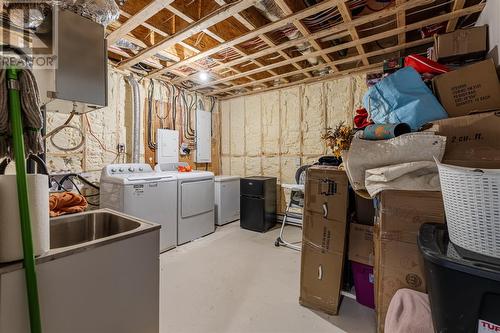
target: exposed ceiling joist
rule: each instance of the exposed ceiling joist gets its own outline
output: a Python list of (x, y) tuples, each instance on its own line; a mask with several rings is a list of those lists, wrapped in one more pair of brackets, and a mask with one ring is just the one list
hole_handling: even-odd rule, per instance
[[(479, 12), (484, 8), (485, 4), (480, 4), (453, 12), (448, 13), (422, 21), (411, 24), (406, 26), (400, 27), (363, 38), (357, 41), (352, 41), (336, 46), (335, 51), (352, 47), (357, 43), (367, 43), (408, 32), (409, 31), (416, 30), (425, 26), (443, 22), (453, 19)], [(264, 79), (253, 82), (235, 86), (236, 87), (216, 89), (209, 95), (215, 95), (229, 91), (232, 89), (246, 87), (265, 82), (270, 81), (270, 79)], [(375, 56), (383, 54), (384, 51), (393, 52), (401, 49), (396, 49), (399, 45), (392, 48), (387, 48), (375, 51), (371, 53), (367, 54), (367, 56)], [(424, 40), (417, 40), (417, 42), (401, 44), (402, 49), (409, 47), (418, 46), (419, 42), (426, 43), (432, 42), (431, 38)], [(318, 70), (330, 65), (332, 64), (327, 63), (308, 68), (311, 70)], [(300, 74), (299, 70), (284, 74), (283, 77)], [(334, 64), (339, 64), (344, 62), (344, 60), (340, 60), (340, 62), (331, 62)], [(359, 55), (357, 58), (346, 58), (354, 60), (359, 59)]]
[[(372, 57), (389, 53), (400, 50), (404, 48), (418, 46), (427, 44), (433, 42), (433, 37), (428, 37), (428, 38), (406, 43), (402, 45), (398, 45), (391, 47), (382, 49), (361, 55), (359, 55), (329, 62), (327, 65), (323, 64), (319, 66), (324, 66), (333, 65), (337, 65), (359, 61), (363, 59), (363, 57)], [(214, 81), (209, 84), (203, 84), (197, 88), (202, 88), (207, 87), (213, 84), (223, 83), (240, 77), (241, 74), (230, 77), (227, 77)], [(323, 51), (317, 51), (310, 54), (310, 56), (315, 56), (319, 55)], [(276, 66), (280, 66), (276, 64), (273, 64), (268, 67)], [(250, 72), (257, 72), (257, 70), (249, 71)], [(286, 60), (282, 63), (287, 62)], [(305, 55), (301, 57), (306, 57)], [(357, 42), (359, 43), (359, 39)], [(244, 74), (248, 72), (242, 73)]]
[[(406, 11), (404, 10), (400, 10), (397, 14), (397, 24), (398, 28), (400, 27), (404, 27), (406, 24)], [(406, 33), (401, 33), (399, 34), (398, 35), (398, 43), (403, 45), (406, 41)], [(408, 0), (396, 0), (396, 5), (399, 6), (405, 3)]]
[(220, 22), (253, 5), (258, 0), (241, 0), (226, 7), (222, 7), (213, 13), (169, 37), (168, 37), (154, 45), (142, 51), (137, 55), (122, 63), (118, 68), (129, 68), (144, 59), (146, 59), (154, 55), (159, 50), (165, 49), (176, 44), (181, 41), (208, 28), (209, 27)]
[[(254, 90), (242, 94), (238, 94), (237, 97), (245, 96), (247, 95), (280, 89), (301, 84), (308, 84), (323, 81), (329, 79), (336, 79), (353, 74), (366, 73), (372, 72), (378, 70), (384, 65), (381, 61), (380, 63), (372, 64), (365, 66), (360, 67), (353, 69), (349, 69), (341, 71), (328, 75), (320, 77), (316, 77), (308, 78), (277, 86)], [(222, 100), (234, 97), (233, 96), (223, 97), (220, 99)]]
[[(285, 0), (274, 0), (274, 1), (279, 8), (287, 15), (291, 15), (293, 12), (288, 5)], [(293, 24), (304, 37), (310, 35), (310, 31), (307, 28), (301, 21), (297, 20), (293, 22)], [(310, 39), (309, 42), (313, 48), (317, 51), (322, 49), (318, 42), (314, 39)], [(329, 62), (330, 58), (326, 55), (322, 55), (321, 57), (325, 62)], [(345, 4), (343, 2), (339, 5)], [(338, 70), (336, 67), (333, 69)]]
[[(158, 34), (163, 37), (167, 37), (170, 35), (162, 30), (155, 27), (150, 24), (144, 22), (140, 24), (146, 28)], [(122, 37), (143, 48), (147, 48), (148, 47), (144, 42), (139, 39), (128, 34)], [(192, 79), (198, 82), (198, 78), (194, 77), (191, 77), (187, 74), (178, 70), (174, 70), (170, 73), (177, 75), (178, 77), (183, 79), (183, 81)], [(177, 56), (171, 53), (164, 51), (158, 51), (157, 55), (158, 54), (171, 59), (176, 62), (182, 60)], [(197, 54), (201, 52), (200, 50), (188, 44), (183, 42), (179, 42), (179, 45)], [(131, 57), (125, 52), (120, 52), (114, 48), (113, 52), (118, 53), (122, 56), (127, 55), (126, 58)], [(121, 9), (120, 14), (125, 17), (129, 18), (133, 16), (122, 10)], [(193, 64), (190, 64), (189, 67), (192, 67), (197, 70), (201, 70), (202, 69)], [(174, 7), (171, 6), (167, 6), (166, 9), (170, 9)], [(233, 70), (238, 73), (241, 73), (241, 71)], [(217, 64), (221, 64), (217, 60)], [(255, 82), (255, 79), (250, 80)], [(232, 86), (235, 84), (228, 84)], [(162, 68), (154, 66), (156, 68)]]
[[(158, 34), (163, 37), (167, 37), (170, 35), (168, 34), (162, 30), (157, 28), (156, 27), (151, 25), (146, 22), (142, 22), (141, 25), (150, 30)], [(179, 42), (179, 45), (195, 53), (199, 53), (200, 51), (199, 50), (195, 48), (190, 46), (190, 45), (183, 42)], [(129, 18), (133, 16), (122, 10), (120, 12), (123, 17)], [(145, 48), (148, 45), (144, 45)], [(166, 51), (161, 51), (160, 53)], [(179, 58), (176, 56), (175, 56), (175, 57)]]
[[(194, 8), (187, 8), (192, 2), (175, 7), (172, 0), (141, 0), (142, 5), (130, 7), (139, 10), (136, 15), (121, 14), (129, 19), (122, 24), (116, 22), (109, 26), (108, 42), (124, 38), (141, 47), (141, 51), (121, 49), (110, 43), (110, 58), (119, 61), (115, 66), (124, 69), (135, 70), (135, 64), (142, 62), (150, 66), (153, 70), (143, 71), (141, 75), (168, 81), (175, 84), (189, 81), (196, 82), (189, 90), (202, 92), (214, 96), (246, 95), (245, 91), (265, 91), (301, 83), (314, 82), (356, 71), (375, 68), (384, 57), (408, 54), (406, 48), (416, 48), (418, 53), (431, 42), (431, 38), (421, 39), (414, 33), (417, 29), (437, 23), (447, 22), (447, 31), (454, 31), (458, 26), (461, 17), (479, 12), (485, 7), (484, 2), (474, 5), (462, 0), (393, 0), (391, 4), (381, 9), (365, 10), (353, 16), (350, 0), (323, 0), (316, 4), (297, 11), (298, 7), (290, 0), (274, 0), (269, 5), (279, 7), (278, 12), (270, 9), (271, 15), (267, 15), (258, 0), (226, 0), (208, 0), (204, 9), (205, 1), (198, 0)], [(193, 35), (204, 42), (203, 51), (197, 45), (190, 45)], [(212, 77), (210, 81), (201, 82), (200, 71), (205, 71)], [(449, 13), (440, 14), (436, 7), (445, 8)], [(161, 24), (171, 18), (172, 28)], [(321, 15), (329, 15), (323, 21), (316, 19)], [(242, 24), (230, 24), (229, 17)], [(394, 41), (395, 45), (386, 47), (388, 40)], [(166, 73), (175, 74), (174, 78), (162, 75)], [(214, 12), (198, 20), (207, 11)], [(161, 2), (156, 12), (151, 11)], [(224, 29), (234, 29), (226, 34)], [(241, 12), (254, 5), (249, 11)], [(152, 17), (150, 23), (144, 21)], [(237, 36), (229, 40), (227, 36)]]
[[(431, 24), (426, 22), (432, 22), (434, 18), (429, 20), (417, 22), (417, 23), (394, 29), (381, 33), (360, 39), (355, 39), (351, 42), (338, 45), (319, 51), (313, 52), (305, 56), (304, 55), (299, 57), (293, 58), (293, 60), (304, 60), (309, 56), (317, 56), (334, 52), (345, 49), (349, 47), (354, 47), (389, 37), (396, 34), (421, 28), (422, 27)], [(258, 73), (260, 69), (255, 69), (239, 74), (225, 77), (210, 83), (213, 84), (227, 82), (241, 77), (245, 74), (248, 75)], [(471, 7), (469, 7), (464, 10), (450, 13), (440, 16), (440, 18), (447, 17), (450, 15), (450, 17), (456, 17), (456, 15), (461, 15), (462, 13), (479, 11), (483, 9), (485, 4), (482, 4)], [(279, 62), (264, 67), (263, 69), (271, 69), (289, 64), (291, 60), (287, 60)], [(369, 56), (364, 53), (360, 55), (360, 59), (369, 58)], [(343, 24), (353, 24), (362, 18), (360, 18), (353, 21), (345, 23)], [(199, 88), (208, 86), (206, 83)], [(353, 59), (358, 57), (350, 57), (347, 59)], [(401, 44), (405, 46), (409, 44)], [(333, 62), (334, 65), (338, 63)]]
[[(221, 44), (211, 49), (177, 63), (172, 66), (175, 67), (181, 66), (208, 56), (212, 55), (230, 47), (234, 46), (259, 36), (260, 34), (264, 34), (284, 26), (296, 20), (299, 20), (329, 8), (338, 4), (340, 2), (347, 1), (349, 0), (328, 0), (316, 5), (284, 18), (278, 21), (270, 23), (260, 28), (247, 33), (241, 36)], [(170, 66), (150, 74), (156, 76), (160, 75), (168, 71), (171, 66)]]
[(167, 6), (175, 0), (154, 0), (140, 11), (136, 14), (131, 17), (118, 29), (110, 33), (107, 38), (109, 44), (113, 44), (122, 37), (124, 36), (140, 25), (145, 21), (157, 13), (162, 9)]
[[(255, 29), (256, 27), (250, 22), (240, 14), (237, 14), (233, 17), (237, 20), (250, 31)], [(269, 38), (262, 34), (262, 35), (257, 36), (262, 40), (270, 47), (274, 47), (275, 45)], [(279, 50), (279, 54), (286, 59), (287, 59), (291, 58), (284, 52)], [(225, 0), (215, 0), (219, 5), (223, 5), (227, 3), (226, 2)], [(291, 64), (298, 69), (303, 68), (296, 63)], [(311, 75), (307, 72), (305, 75), (310, 77)]]
[[(451, 10), (455, 11), (464, 8), (465, 4), (465, 0), (455, 0), (453, 5), (453, 9)], [(446, 31), (449, 32), (454, 31), (458, 22), (458, 18), (452, 20), (450, 20), (447, 25)]]
[[(172, 6), (169, 6), (168, 9), (174, 14), (178, 16), (184, 20), (189, 23), (194, 23), (195, 21), (194, 19), (178, 10)], [(214, 33), (207, 28), (203, 30), (203, 34), (204, 33), (213, 38), (219, 42), (225, 42), (225, 39)], [(248, 55), (236, 48), (233, 49), (241, 55), (244, 56)], [(255, 60), (251, 62), (258, 66), (263, 66), (263, 64)], [(218, 3), (224, 6), (227, 5), (224, 1), (219, 0)], [(231, 67), (231, 70), (241, 73), (242, 72)], [(278, 74), (272, 71), (270, 71), (268, 72), (272, 75), (276, 75)], [(185, 80), (185, 78), (181, 77), (181, 82)], [(219, 63), (219, 65), (224, 66), (223, 63)]]
[[(223, 44), (173, 65), (157, 71), (153, 71), (152, 76), (157, 76), (168, 71), (171, 68), (175, 68), (182, 64), (186, 64), (199, 59), (223, 50), (232, 45), (238, 44), (245, 41), (253, 38), (257, 35), (269, 32), (293, 22), (315, 14), (331, 7), (335, 4), (348, 0), (331, 0), (319, 4), (287, 17), (279, 21), (274, 22)], [(303, 42), (321, 38), (335, 34), (341, 34), (335, 37), (338, 38), (349, 35), (348, 28), (358, 26), (383, 18), (395, 15), (398, 11), (394, 6), (375, 13), (359, 17), (352, 21), (339, 24), (331, 28), (320, 31), (301, 38), (283, 43), (273, 48), (266, 49), (250, 56), (258, 57), (275, 52), (282, 49), (298, 45)], [(434, 0), (415, 0), (403, 4), (399, 10), (403, 9), (407, 10), (434, 2)], [(226, 64), (231, 66), (236, 62), (240, 63), (246, 61), (246, 56)]]
[[(338, 8), (344, 22), (347, 23), (352, 22), (352, 15), (350, 10), (346, 4), (347, 3), (342, 3)], [(365, 66), (370, 64), (369, 63), (369, 62), (366, 56), (365, 57), (365, 52), (364, 48), (362, 44), (357, 44), (356, 47), (358, 54), (362, 57), (362, 61)], [(355, 26), (353, 26), (348, 29), (351, 35), (353, 41), (359, 40), (360, 38), (357, 31)]]

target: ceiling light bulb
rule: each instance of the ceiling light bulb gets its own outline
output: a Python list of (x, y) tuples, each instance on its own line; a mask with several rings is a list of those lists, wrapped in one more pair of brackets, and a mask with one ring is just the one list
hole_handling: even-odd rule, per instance
[(199, 77), (201, 81), (208, 81), (209, 77), (208, 73), (203, 71), (199, 73)]

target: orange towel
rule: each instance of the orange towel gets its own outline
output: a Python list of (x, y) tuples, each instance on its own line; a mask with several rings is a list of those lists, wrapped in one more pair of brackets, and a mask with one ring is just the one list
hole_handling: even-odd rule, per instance
[(83, 212), (88, 206), (86, 199), (81, 195), (70, 192), (62, 192), (60, 193), (55, 193), (51, 194), (49, 198), (49, 202), (50, 216), (53, 217), (59, 216), (68, 213), (74, 213)]

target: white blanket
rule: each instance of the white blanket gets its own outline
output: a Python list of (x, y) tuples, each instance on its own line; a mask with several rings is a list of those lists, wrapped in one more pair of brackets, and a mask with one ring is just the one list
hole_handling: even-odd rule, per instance
[(440, 191), (439, 175), (436, 163), (433, 161), (419, 161), (394, 165), (373, 169), (366, 170), (365, 187), (372, 198), (380, 192), (384, 190), (404, 190), (427, 191)]
[(350, 149), (342, 155), (347, 174), (351, 184), (355, 190), (360, 191), (365, 190), (365, 174), (366, 170), (375, 169), (382, 167), (408, 163), (425, 161), (434, 162), (434, 157), (441, 161), (444, 154), (446, 142), (446, 137), (436, 135), (431, 132), (420, 132), (407, 134), (391, 139), (374, 141), (368, 140), (364, 140), (356, 136), (352, 141)]

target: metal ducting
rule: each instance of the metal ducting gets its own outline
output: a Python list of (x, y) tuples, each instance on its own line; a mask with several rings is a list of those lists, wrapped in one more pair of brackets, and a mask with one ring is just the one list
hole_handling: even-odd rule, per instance
[[(268, 19), (273, 22), (280, 20), (286, 16), (280, 8), (276, 4), (273, 0), (261, 0), (254, 5), (260, 13)], [(302, 54), (305, 55), (312, 52), (310, 43), (302, 43), (297, 46), (297, 50)], [(300, 36), (298, 29), (287, 29), (289, 30), (284, 32), (285, 36), (290, 40), (298, 39)], [(307, 59), (310, 64), (314, 66), (324, 61), (320, 58), (316, 57), (312, 57)]]
[(125, 78), (132, 89), (133, 107), (133, 122), (132, 145), (132, 163), (140, 163), (140, 142), (141, 122), (140, 99), (139, 85), (135, 77), (131, 74)]

